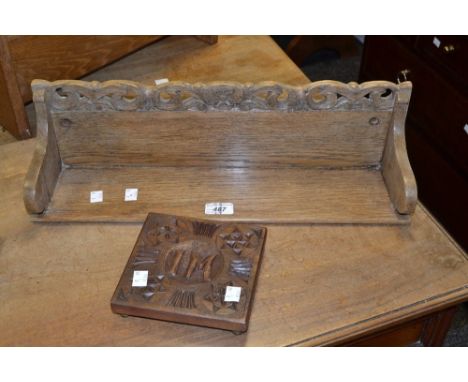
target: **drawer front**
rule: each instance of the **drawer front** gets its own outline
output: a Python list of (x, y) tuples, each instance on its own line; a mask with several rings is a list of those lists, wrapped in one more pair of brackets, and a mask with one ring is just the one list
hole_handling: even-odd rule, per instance
[(424, 316), (377, 332), (369, 335), (352, 340), (341, 345), (348, 346), (406, 346), (412, 344), (417, 344), (427, 346), (442, 346), (446, 335), (448, 331), (457, 307), (453, 307)]
[(466, 88), (468, 85), (468, 78), (467, 74), (468, 66), (468, 37), (464, 36), (422, 36), (417, 39), (416, 45), (416, 49), (424, 56), (428, 63), (447, 71), (450, 76), (454, 77), (457, 81), (462, 82), (462, 86)]
[(366, 43), (361, 69), (361, 80), (387, 80), (394, 81), (407, 79), (413, 82), (413, 94), (410, 102), (409, 119), (419, 126), (422, 131), (427, 134), (442, 153), (463, 173), (468, 177), (468, 134), (465, 130), (465, 126), (468, 122), (468, 100), (446, 81), (443, 77), (415, 55), (394, 39), (389, 37), (368, 37)]

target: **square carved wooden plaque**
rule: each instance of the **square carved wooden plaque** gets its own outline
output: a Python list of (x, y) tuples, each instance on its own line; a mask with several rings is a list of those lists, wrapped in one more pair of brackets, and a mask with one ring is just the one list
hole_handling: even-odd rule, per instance
[(124, 315), (129, 315), (218, 328), (239, 332), (247, 331), (257, 276), (266, 238), (266, 228), (247, 224), (226, 223), (209, 220), (199, 220), (162, 214), (150, 213), (147, 217), (134, 248), (111, 300), (112, 312)]

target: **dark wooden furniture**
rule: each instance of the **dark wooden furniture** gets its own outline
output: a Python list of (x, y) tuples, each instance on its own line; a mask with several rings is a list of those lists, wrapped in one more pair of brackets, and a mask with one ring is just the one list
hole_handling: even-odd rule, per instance
[[(135, 346), (139, 345), (248, 346), (333, 345), (350, 343), (372, 335), (380, 345), (405, 345), (421, 337), (443, 338), (451, 313), (440, 313), (468, 299), (468, 258), (424, 208), (418, 203), (409, 225), (354, 225), (302, 224), (291, 226), (273, 224), (268, 226), (268, 236), (257, 285), (248, 333), (236, 336), (223, 330), (130, 317), (123, 319), (110, 311), (109, 300), (141, 228), (141, 224), (36, 224), (32, 222), (23, 205), (23, 182), (36, 145), (35, 139), (1, 146), (0, 186), (4, 200), (0, 205), (0, 270), (4, 282), (0, 283), (0, 344), (5, 345), (110, 345)], [(221, 37), (218, 44), (208, 45), (188, 37), (170, 37), (157, 44), (153, 44), (90, 75), (85, 79), (103, 81), (118, 78), (144, 82), (149, 85), (159, 78), (193, 82), (219, 80), (258, 82), (273, 78), (291, 85), (307, 85), (309, 81), (276, 44), (266, 37), (257, 36)], [(441, 314), (445, 324), (413, 325), (413, 321), (421, 319), (434, 323)], [(441, 340), (425, 342), (429, 345), (440, 344)]]
[(390, 328), (382, 330), (372, 334), (365, 335), (359, 338), (343, 343), (342, 346), (405, 346), (409, 344), (413, 346), (443, 346), (445, 338), (457, 309), (455, 306), (436, 313), (412, 320)]
[(227, 223), (150, 213), (146, 219), (131, 255), (111, 300), (112, 311), (124, 315), (131, 315), (230, 330), (237, 334), (247, 330), (254, 297), (256, 281), (266, 238), (266, 229), (261, 226)]
[(407, 36), (393, 37), (367, 36), (365, 42), (361, 70), (361, 80), (382, 79), (413, 82), (413, 92), (408, 115), (406, 135), (409, 158), (417, 180), (419, 198), (464, 249), (468, 250), (468, 108), (468, 36)]
[[(38, 78), (51, 80), (80, 78), (140, 48), (163, 38), (165, 36), (0, 36), (0, 125), (18, 139), (24, 139), (35, 135), (35, 126), (29, 126), (27, 115), (24, 109), (24, 105), (32, 100), (31, 81)], [(217, 36), (194, 36), (205, 43), (212, 44), (217, 41)]]

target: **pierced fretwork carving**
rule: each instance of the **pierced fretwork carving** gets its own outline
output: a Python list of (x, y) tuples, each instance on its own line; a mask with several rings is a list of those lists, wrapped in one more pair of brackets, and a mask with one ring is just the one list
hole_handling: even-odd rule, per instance
[(82, 81), (62, 81), (50, 82), (38, 80), (33, 83), (33, 89), (46, 88), (46, 101), (52, 109), (58, 111), (86, 110), (91, 111), (235, 111), (303, 111), (326, 110), (389, 110), (393, 107), (400, 85), (384, 81), (376, 81), (359, 84), (352, 82), (347, 84), (335, 81), (320, 81), (301, 86), (293, 86), (272, 82), (265, 82), (256, 84), (228, 82), (196, 83), (171, 82), (155, 86), (148, 86), (129, 81), (86, 82)]

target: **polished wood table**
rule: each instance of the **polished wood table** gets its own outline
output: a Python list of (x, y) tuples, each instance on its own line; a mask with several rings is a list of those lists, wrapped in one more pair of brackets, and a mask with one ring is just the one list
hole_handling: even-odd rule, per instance
[[(0, 146), (0, 191), (3, 199), (0, 208), (0, 345), (127, 345), (258, 346), (368, 344), (387, 344), (400, 345), (419, 340), (428, 345), (439, 345), (450, 322), (451, 308), (468, 299), (468, 260), (465, 255), (423, 207), (418, 205), (410, 226), (375, 225), (270, 225), (248, 332), (239, 336), (227, 331), (132, 317), (123, 318), (110, 312), (110, 299), (141, 228), (141, 224), (85, 224), (33, 223), (25, 211), (22, 199), (22, 186), (35, 143), (33, 139)], [(222, 37), (212, 46), (183, 37), (171, 37), (133, 54), (91, 75), (87, 79), (130, 79), (149, 83), (160, 78), (193, 81), (226, 80), (251, 81), (274, 80), (292, 84), (307, 83), (307, 79), (269, 37)]]

